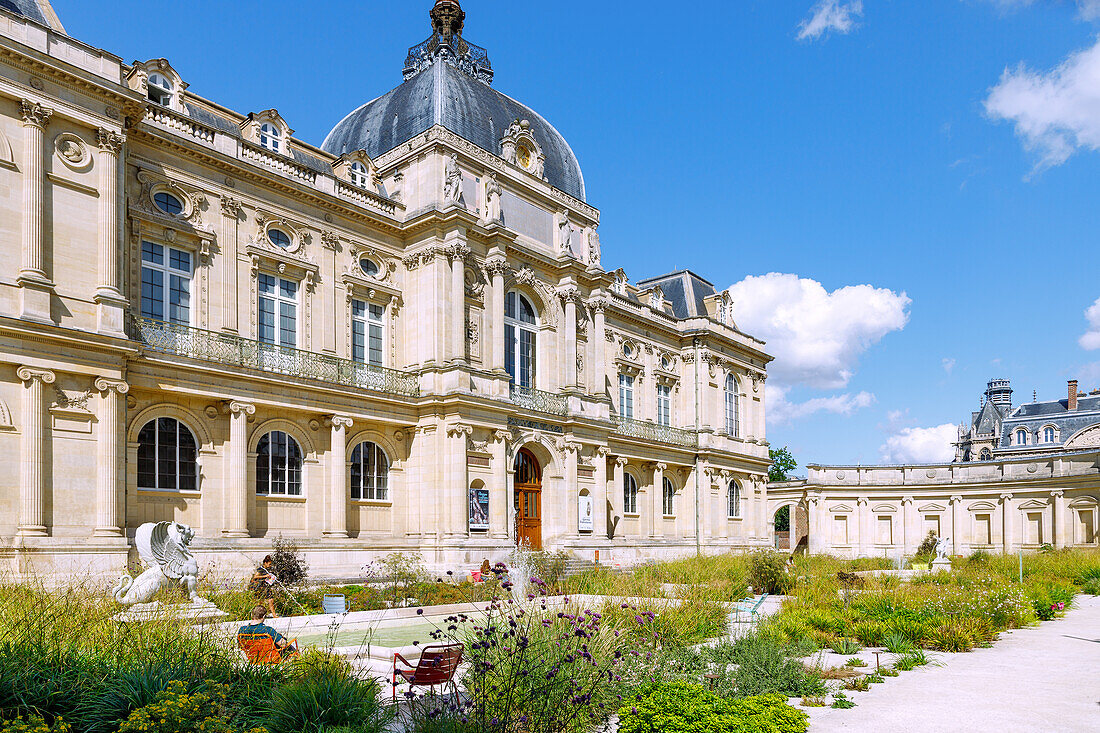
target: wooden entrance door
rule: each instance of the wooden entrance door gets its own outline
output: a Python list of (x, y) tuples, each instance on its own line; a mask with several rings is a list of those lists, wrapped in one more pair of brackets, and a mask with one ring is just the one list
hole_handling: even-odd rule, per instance
[(527, 449), (522, 449), (517, 456), (515, 464), (514, 485), (514, 507), (516, 520), (515, 533), (517, 544), (536, 550), (542, 550), (541, 527), (541, 470), (537, 459)]

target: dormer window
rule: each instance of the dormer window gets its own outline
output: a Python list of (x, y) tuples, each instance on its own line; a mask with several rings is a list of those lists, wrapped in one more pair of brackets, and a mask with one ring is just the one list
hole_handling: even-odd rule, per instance
[(161, 191), (154, 194), (153, 199), (156, 206), (164, 213), (175, 217), (183, 212), (183, 204), (177, 197), (169, 193)]
[(1056, 440), (1056, 429), (1052, 426), (1046, 426), (1043, 431), (1043, 443), (1054, 443)]
[(281, 249), (288, 249), (291, 247), (292, 241), (289, 235), (280, 229), (272, 228), (267, 231), (269, 241), (275, 246)]
[(362, 188), (367, 188), (370, 180), (369, 172), (366, 166), (360, 162), (353, 162), (349, 169), (349, 178), (352, 185)]
[(260, 146), (270, 151), (278, 153), (282, 151), (282, 132), (274, 125), (270, 123), (265, 123), (260, 126), (259, 142)]
[(1028, 434), (1026, 430), (1020, 429), (1015, 432), (1015, 444), (1018, 446), (1024, 446), (1028, 444)]
[(170, 107), (174, 93), (174, 84), (164, 75), (160, 73), (151, 73), (148, 78), (148, 96), (149, 100), (159, 105), (166, 107)]

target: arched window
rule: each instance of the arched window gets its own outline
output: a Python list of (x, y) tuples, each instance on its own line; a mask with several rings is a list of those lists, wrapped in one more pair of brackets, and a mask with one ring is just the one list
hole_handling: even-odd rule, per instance
[(529, 300), (521, 294), (514, 291), (507, 293), (505, 307), (505, 354), (506, 368), (512, 380), (513, 385), (524, 388), (533, 388), (536, 382), (537, 330), (537, 312)]
[(138, 489), (180, 491), (194, 491), (198, 490), (197, 444), (191, 430), (173, 418), (160, 418), (149, 422), (141, 430), (138, 437)]
[(388, 497), (388, 484), (389, 462), (385, 452), (373, 442), (362, 442), (353, 451), (351, 461), (351, 499), (356, 500), (366, 500), (385, 501)]
[(159, 105), (167, 107), (171, 105), (172, 100), (174, 93), (174, 86), (170, 79), (159, 73), (151, 73), (148, 78), (148, 96), (149, 100)]
[(286, 433), (281, 431), (272, 431), (261, 438), (257, 450), (256, 476), (257, 480), (257, 493), (261, 495), (275, 495), (298, 496), (302, 495), (302, 453), (296, 441)]
[(979, 460), (984, 462), (993, 460), (992, 452), (987, 448), (981, 450)]
[(1022, 446), (1028, 444), (1028, 432), (1024, 429), (1020, 429), (1015, 432), (1015, 442), (1017, 446)]
[(741, 515), (741, 493), (740, 486), (735, 479), (728, 484), (728, 517), (733, 518), (739, 518)]
[(1051, 426), (1046, 426), (1043, 431), (1043, 439), (1045, 443), (1054, 443), (1056, 439), (1056, 433), (1055, 428)]
[(535, 457), (528, 450), (521, 450), (516, 457), (514, 465), (515, 471), (514, 482), (517, 485), (530, 486), (536, 486), (541, 485), (541, 469)]
[(352, 184), (361, 188), (367, 188), (370, 179), (368, 170), (364, 164), (358, 161), (351, 164), (349, 171), (349, 177)]
[(670, 479), (666, 477), (663, 480), (663, 512), (664, 516), (674, 516), (674, 505), (675, 489), (674, 485)]
[(726, 379), (725, 388), (725, 408), (726, 430), (727, 434), (732, 437), (739, 437), (739, 397), (736, 378), (733, 374), (729, 374)]
[(282, 131), (272, 123), (265, 123), (261, 125), (259, 138), (260, 146), (273, 152), (281, 152), (282, 142)]
[(635, 479), (631, 474), (624, 472), (624, 483), (623, 487), (624, 493), (624, 514), (638, 514), (637, 501), (638, 487)]

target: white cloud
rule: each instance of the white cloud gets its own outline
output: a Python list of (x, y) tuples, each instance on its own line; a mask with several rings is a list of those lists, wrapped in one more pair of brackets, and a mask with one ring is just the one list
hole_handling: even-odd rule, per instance
[(819, 282), (792, 274), (771, 273), (766, 275), (749, 277), (729, 288), (734, 301), (734, 318), (742, 330), (767, 342), (766, 350), (776, 358), (769, 367), (770, 383), (785, 387), (799, 385), (824, 390), (846, 388), (861, 354), (889, 333), (904, 328), (908, 321), (907, 309), (911, 302), (905, 294), (866, 285), (848, 286), (829, 293)]
[(869, 407), (877, 401), (874, 395), (864, 391), (856, 394), (846, 393), (810, 399), (806, 401), (796, 403), (788, 401), (788, 389), (782, 386), (769, 384), (766, 389), (767, 401), (767, 418), (770, 424), (785, 424), (821, 412), (847, 416), (858, 410)]
[[(995, 119), (1013, 122), (1017, 136), (1021, 138), (1025, 148), (1038, 154), (1037, 171), (1063, 163), (1080, 149), (1100, 150), (1100, 38), (1092, 47), (1072, 54), (1058, 67), (1046, 73), (1031, 71), (1023, 63), (1014, 69), (1006, 69), (997, 85), (993, 87), (984, 103), (987, 114)], [(1088, 7), (1100, 17), (1100, 0), (1092, 0)]]
[(953, 370), (957, 364), (957, 360), (953, 358), (942, 358), (942, 365), (944, 370), (948, 375), (952, 374)]
[(1100, 298), (1089, 308), (1084, 312), (1089, 324), (1089, 329), (1079, 340), (1079, 344), (1083, 349), (1090, 350), (1100, 349)]
[(951, 461), (955, 453), (953, 444), (958, 438), (958, 427), (952, 424), (946, 424), (928, 428), (905, 428), (887, 438), (886, 443), (880, 447), (881, 460), (888, 464), (925, 463), (938, 463)]
[(838, 0), (821, 0), (813, 8), (810, 16), (799, 25), (798, 40), (816, 40), (831, 32), (846, 34), (852, 31), (856, 25), (856, 19), (863, 15), (863, 5), (862, 0), (853, 0), (844, 4)]
[[(1080, 16), (1085, 20), (1094, 20), (1100, 18), (1100, 0), (1076, 0)], [(1033, 5), (1039, 0), (990, 0), (990, 2), (1003, 10), (1013, 10)]]

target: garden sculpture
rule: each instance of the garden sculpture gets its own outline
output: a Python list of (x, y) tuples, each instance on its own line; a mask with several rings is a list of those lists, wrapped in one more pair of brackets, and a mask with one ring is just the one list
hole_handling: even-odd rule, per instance
[(140, 558), (149, 567), (134, 580), (128, 575), (120, 578), (113, 592), (114, 599), (127, 606), (149, 603), (159, 591), (168, 586), (171, 581), (177, 581), (185, 588), (193, 604), (205, 603), (196, 593), (198, 564), (189, 547), (195, 533), (190, 527), (174, 522), (145, 523), (136, 530), (135, 542)]
[(935, 548), (936, 556), (936, 560), (942, 560), (947, 561), (947, 555), (950, 544), (950, 538), (941, 537), (937, 539)]

